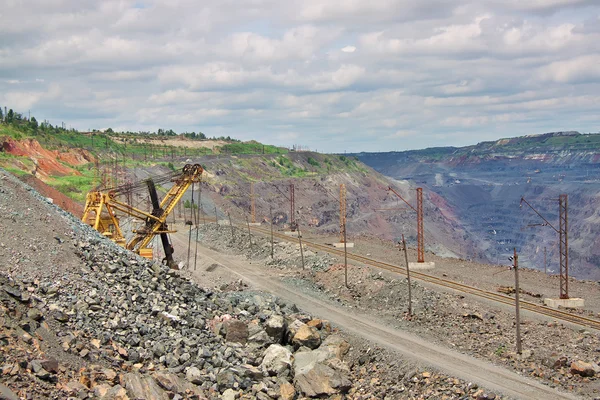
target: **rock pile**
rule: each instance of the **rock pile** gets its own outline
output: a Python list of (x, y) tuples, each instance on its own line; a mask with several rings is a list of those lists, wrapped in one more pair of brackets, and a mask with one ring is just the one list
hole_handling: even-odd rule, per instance
[[(217, 226), (214, 224), (203, 224), (198, 226), (199, 231), (198, 240), (201, 242), (210, 243), (210, 246), (218, 249), (227, 251), (234, 254), (245, 254), (249, 259), (258, 260), (263, 260), (268, 266), (280, 269), (297, 269), (302, 267), (302, 261), (299, 243), (281, 242), (275, 241), (274, 245), (273, 258), (271, 258), (271, 244), (270, 239), (257, 235), (252, 234), (252, 248), (250, 244), (247, 231), (242, 229), (234, 228), (234, 236), (231, 235), (231, 230), (229, 226)], [(317, 254), (303, 245), (305, 268), (308, 270), (321, 271), (325, 270), (335, 263), (334, 258), (326, 254)]]
[[(317, 396), (348, 391), (351, 385), (346, 375), (348, 368), (341, 360), (349, 345), (341, 339), (331, 336), (332, 328), (328, 323), (297, 314), (294, 306), (285, 304), (275, 298), (258, 294), (214, 293), (202, 289), (165, 267), (150, 263), (103, 240), (75, 243), (79, 255), (85, 262), (78, 273), (68, 279), (51, 282), (21, 282), (12, 286), (5, 286), (5, 291), (17, 299), (30, 301), (27, 324), (33, 333), (38, 329), (36, 319), (50, 319), (56, 326), (61, 347), (66, 353), (83, 358), (88, 364), (111, 366), (110, 372), (100, 371), (107, 379), (84, 379), (83, 387), (72, 381), (63, 388), (74, 396), (78, 390), (87, 390), (108, 396), (125, 391), (130, 398), (169, 398), (167, 393), (210, 397), (227, 392), (234, 397), (249, 394), (266, 399), (283, 390), (289, 396), (296, 391), (307, 396)], [(41, 379), (49, 379), (48, 363), (34, 362), (31, 366), (34, 374)], [(293, 353), (300, 355), (298, 361)]]

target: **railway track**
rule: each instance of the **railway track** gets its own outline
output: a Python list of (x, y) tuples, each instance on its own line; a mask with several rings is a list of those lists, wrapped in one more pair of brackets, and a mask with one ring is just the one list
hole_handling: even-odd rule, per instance
[[(411, 271), (411, 278), (417, 279), (446, 288), (473, 295), (482, 298), (508, 305), (514, 306), (515, 302), (514, 298), (501, 294), (481, 289), (468, 285), (416, 271)], [(574, 324), (584, 327), (600, 330), (600, 320), (574, 314), (568, 312), (555, 309), (542, 305), (521, 300), (520, 305), (521, 309)], [(348, 252), (347, 255), (348, 259), (367, 265), (400, 274), (406, 275), (406, 271), (403, 267), (380, 261), (356, 254)], [(338, 256), (344, 257), (344, 251), (330, 246), (309, 241), (303, 240), (303, 244), (313, 249), (323, 251)], [(296, 242), (293, 237), (287, 236), (278, 232), (274, 232), (273, 236), (286, 241), (291, 241)], [(271, 234), (270, 230), (255, 226), (250, 229), (267, 236)]]

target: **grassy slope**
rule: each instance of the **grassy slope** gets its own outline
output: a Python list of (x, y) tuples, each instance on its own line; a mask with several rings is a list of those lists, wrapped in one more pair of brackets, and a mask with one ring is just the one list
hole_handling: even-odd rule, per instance
[[(287, 149), (269, 145), (264, 145), (256, 141), (246, 142), (232, 142), (212, 150), (205, 148), (193, 149), (181, 147), (161, 145), (158, 139), (155, 144), (142, 143), (141, 138), (117, 134), (109, 135), (99, 134), (94, 135), (84, 134), (74, 131), (65, 131), (45, 133), (40, 130), (36, 131), (27, 126), (16, 126), (0, 124), (0, 137), (10, 137), (16, 140), (29, 139), (34, 139), (47, 149), (63, 151), (74, 148), (80, 148), (89, 151), (100, 160), (100, 165), (114, 163), (115, 156), (119, 161), (119, 165), (124, 165), (128, 168), (149, 166), (158, 164), (162, 164), (173, 169), (173, 164), (167, 160), (173, 157), (198, 157), (215, 153), (236, 154), (287, 154)], [(79, 166), (69, 166), (76, 169), (82, 175), (58, 176), (50, 176), (47, 183), (75, 200), (84, 201), (86, 193), (98, 184), (92, 164)], [(24, 156), (15, 156), (0, 151), (0, 165), (8, 171), (16, 175), (26, 175), (35, 168), (31, 158)], [(292, 174), (300, 174), (299, 171), (292, 170)], [(112, 140), (118, 137), (126, 140)]]

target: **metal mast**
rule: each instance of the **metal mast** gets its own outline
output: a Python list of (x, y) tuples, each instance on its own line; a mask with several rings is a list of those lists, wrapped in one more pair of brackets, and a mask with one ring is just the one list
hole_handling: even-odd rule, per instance
[(424, 231), (423, 214), (424, 216), (423, 207), (423, 199), (422, 188), (417, 188), (417, 209), (410, 204), (398, 193), (389, 186), (387, 190), (392, 192), (398, 197), (410, 208), (417, 213), (417, 254), (418, 252), (417, 262), (422, 263), (424, 262)]

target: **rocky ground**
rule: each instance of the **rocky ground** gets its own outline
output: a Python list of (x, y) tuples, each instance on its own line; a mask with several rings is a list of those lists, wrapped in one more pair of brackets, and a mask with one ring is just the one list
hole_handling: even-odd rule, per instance
[[(351, 343), (327, 321), (315, 319), (295, 307), (267, 294), (247, 291), (242, 284), (205, 290), (177, 272), (138, 257), (116, 246), (12, 177), (0, 172), (0, 258), (0, 379), (0, 397), (10, 399), (78, 399), (91, 398), (114, 399), (237, 399), (290, 399), (312, 397), (359, 399), (388, 398), (497, 398), (475, 385), (404, 363), (397, 357), (358, 341)], [(307, 253), (307, 266), (316, 271), (327, 269), (329, 261)]]
[(590, 398), (599, 397), (600, 383), (598, 379), (600, 358), (600, 334), (583, 329), (575, 330), (560, 323), (522, 317), (523, 354), (519, 355), (514, 350), (515, 337), (514, 314), (505, 309), (491, 307), (460, 295), (434, 291), (415, 282), (412, 283), (413, 315), (407, 315), (408, 291), (406, 278), (364, 267), (351, 265), (348, 272), (350, 288), (344, 287), (344, 267), (328, 255), (316, 254), (305, 248), (305, 270), (301, 266), (300, 244), (282, 242), (275, 245), (274, 259), (270, 258), (270, 240), (253, 234), (253, 246), (250, 250), (247, 232), (237, 229), (234, 238), (222, 235), (222, 227), (217, 228), (212, 224), (200, 226), (199, 239), (214, 248), (229, 252), (245, 255), (256, 262), (287, 272), (281, 276), (287, 283), (309, 293), (326, 297), (349, 308), (377, 313), (391, 325), (415, 332), (434, 341), (515, 370), (520, 374), (537, 379), (550, 386), (557, 387)]

